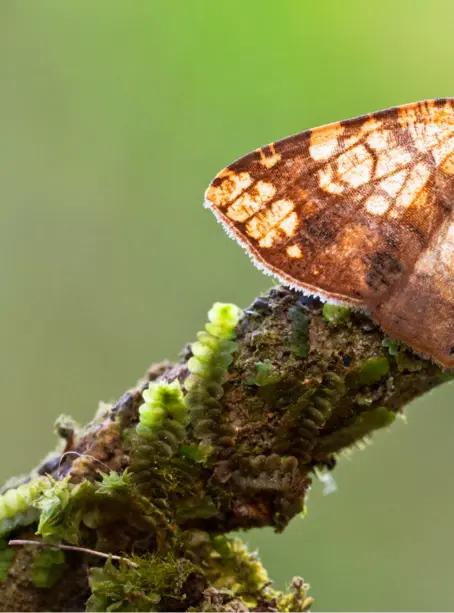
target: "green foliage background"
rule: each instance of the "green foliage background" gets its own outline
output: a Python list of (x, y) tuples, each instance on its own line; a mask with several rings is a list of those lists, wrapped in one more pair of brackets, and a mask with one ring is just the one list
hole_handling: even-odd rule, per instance
[[(83, 423), (91, 417), (99, 399), (115, 399), (155, 360), (173, 357), (204, 323), (207, 310), (216, 299), (245, 305), (270, 284), (202, 206), (203, 192), (212, 176), (233, 159), (260, 145), (310, 127), (418, 99), (454, 95), (453, 3), (449, 0), (369, 2), (365, 0), (335, 2), (215, 0), (100, 1), (4, 0), (0, 5), (0, 297), (1, 479), (28, 469), (55, 444), (51, 426), (58, 413), (69, 413)], [(335, 475), (339, 491), (325, 498), (320, 483), (313, 485), (307, 518), (295, 521), (281, 537), (264, 530), (247, 536), (252, 547), (257, 547), (278, 586), (299, 572), (311, 583), (317, 610), (453, 610), (452, 553), (454, 548), (453, 383), (415, 403), (408, 409), (408, 423), (399, 422), (387, 433), (377, 435), (373, 446), (341, 462)]]

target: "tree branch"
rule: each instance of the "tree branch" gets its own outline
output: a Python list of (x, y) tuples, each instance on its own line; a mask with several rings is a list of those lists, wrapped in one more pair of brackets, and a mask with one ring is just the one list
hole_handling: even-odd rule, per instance
[(52, 454), (21, 484), (10, 480), (0, 500), (0, 534), (27, 540), (36, 528), (46, 543), (62, 543), (128, 558), (125, 562), (109, 559), (105, 565), (82, 551), (66, 552), (63, 560), (43, 558), (34, 545), (0, 551), (0, 611), (83, 610), (89, 597), (89, 610), (189, 610), (307, 610), (311, 603), (302, 580), (294, 580), (292, 594), (274, 592), (261, 563), (238, 542), (224, 536), (232, 530), (269, 526), (281, 532), (295, 515), (302, 512), (314, 469), (332, 470), (340, 453), (368, 437), (375, 430), (389, 425), (408, 402), (451, 377), (443, 369), (389, 338), (365, 315), (318, 302), (281, 286), (258, 298), (243, 314), (236, 328), (236, 342), (232, 341), (226, 321), (214, 318), (195, 345), (185, 347), (177, 364), (165, 363), (154, 365), (137, 387), (124, 394), (114, 406), (102, 406), (90, 424), (76, 433), (67, 420), (60, 421), (59, 430), (65, 439), (65, 448)]

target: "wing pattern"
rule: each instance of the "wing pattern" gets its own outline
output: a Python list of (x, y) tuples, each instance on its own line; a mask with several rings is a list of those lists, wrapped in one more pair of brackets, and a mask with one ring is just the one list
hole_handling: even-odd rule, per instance
[(218, 174), (206, 192), (206, 202), (226, 228), (250, 253), (258, 266), (298, 289), (365, 310), (390, 334), (447, 366), (454, 366), (454, 99), (437, 99), (398, 107), (303, 132), (259, 149), (238, 160)]

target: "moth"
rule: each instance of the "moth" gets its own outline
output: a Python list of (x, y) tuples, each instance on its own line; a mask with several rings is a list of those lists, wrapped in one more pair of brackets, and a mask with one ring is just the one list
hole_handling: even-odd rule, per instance
[(454, 102), (453, 98), (428, 100), (396, 107), (302, 132), (253, 151), (225, 168), (214, 178), (206, 192), (205, 202), (225, 228), (251, 255), (255, 264), (287, 285), (330, 301), (364, 310), (391, 336), (402, 341), (446, 367), (454, 367)]

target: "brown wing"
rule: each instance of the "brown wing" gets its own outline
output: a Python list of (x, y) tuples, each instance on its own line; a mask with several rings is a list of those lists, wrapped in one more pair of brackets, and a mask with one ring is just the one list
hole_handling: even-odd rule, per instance
[(438, 99), (407, 105), (303, 132), (257, 150), (238, 160), (218, 174), (206, 192), (206, 202), (226, 228), (250, 253), (257, 264), (289, 285), (325, 298), (365, 309), (392, 335), (447, 366), (454, 366), (454, 99)]

